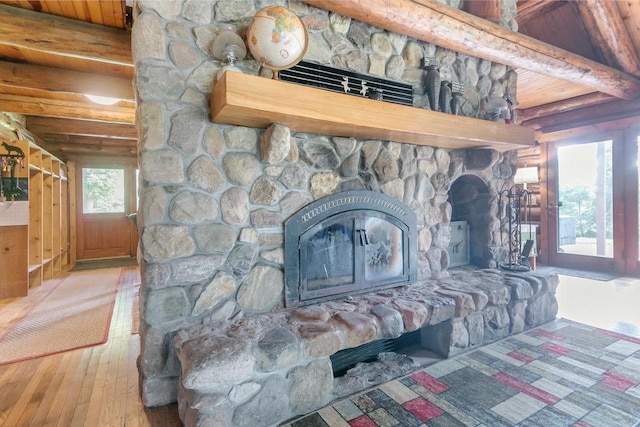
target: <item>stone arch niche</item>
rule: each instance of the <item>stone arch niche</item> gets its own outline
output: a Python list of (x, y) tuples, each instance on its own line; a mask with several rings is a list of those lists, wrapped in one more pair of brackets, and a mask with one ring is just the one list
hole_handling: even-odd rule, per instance
[[(479, 176), (467, 174), (459, 177), (453, 182), (448, 193), (449, 198), (452, 208), (452, 224), (458, 221), (466, 221), (468, 229), (468, 248), (469, 254), (468, 263), (481, 268), (496, 268), (504, 250), (501, 242), (500, 221), (497, 216), (499, 211), (499, 198), (497, 194), (492, 194), (487, 184)], [(451, 234), (456, 234), (454, 229)]]

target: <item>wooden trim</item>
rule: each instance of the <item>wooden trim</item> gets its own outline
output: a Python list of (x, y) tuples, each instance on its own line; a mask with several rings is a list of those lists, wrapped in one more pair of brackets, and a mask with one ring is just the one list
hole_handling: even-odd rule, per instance
[(538, 257), (541, 264), (549, 264), (550, 242), (549, 236), (551, 236), (549, 214), (549, 192), (554, 190), (549, 188), (549, 174), (552, 173), (553, 165), (549, 148), (547, 144), (540, 145), (540, 158), (542, 159), (541, 166), (539, 170), (540, 182), (540, 205), (541, 209), (540, 218), (540, 249)]
[(433, 0), (310, 0), (302, 0), (307, 4), (347, 16), (374, 26), (411, 37), (468, 55), (570, 81), (622, 99), (632, 99), (640, 96), (640, 80), (628, 74), (607, 66), (507, 29), (488, 21), (450, 7)]
[(535, 145), (534, 132), (530, 128), (453, 115), (342, 94), (237, 72), (226, 72), (216, 84), (210, 97), (211, 121), (220, 124), (227, 124), (259, 128), (266, 128), (274, 123), (281, 123), (295, 131), (346, 137), (369, 138), (457, 149), (484, 147), (504, 151)]
[(638, 138), (640, 135), (640, 127), (634, 127), (624, 131), (623, 136), (623, 144), (624, 154), (620, 164), (624, 166), (623, 175), (625, 180), (624, 211), (624, 226), (626, 238), (624, 258), (625, 273), (637, 275), (640, 271), (639, 259), (640, 255), (639, 241), (638, 218), (639, 193), (638, 178), (639, 173), (638, 166)]
[(612, 141), (612, 183), (613, 247), (613, 253), (615, 270), (621, 273), (625, 272), (625, 253), (629, 244), (629, 239), (637, 239), (638, 234), (631, 235), (631, 229), (627, 228), (628, 223), (625, 222), (625, 199), (628, 195), (628, 189), (626, 175), (625, 146), (624, 131), (615, 131), (611, 137)]

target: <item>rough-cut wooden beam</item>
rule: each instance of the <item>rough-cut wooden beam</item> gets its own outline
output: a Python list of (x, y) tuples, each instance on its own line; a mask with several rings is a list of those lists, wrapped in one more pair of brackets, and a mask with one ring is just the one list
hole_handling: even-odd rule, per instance
[(600, 50), (609, 65), (623, 70), (633, 75), (640, 76), (640, 59), (630, 38), (618, 8), (615, 1), (589, 0), (583, 0), (576, 3), (581, 17), (589, 34)]
[(565, 112), (577, 109), (612, 101), (617, 98), (605, 94), (597, 92), (589, 94), (575, 97), (565, 100), (550, 103), (535, 107), (522, 110), (518, 110), (518, 119), (523, 125), (535, 128), (535, 120), (543, 117)]
[(114, 69), (119, 71), (123, 68), (128, 68), (132, 73), (133, 67), (131, 53), (131, 36), (129, 32), (61, 17), (39, 13), (5, 5), (0, 5), (0, 44), (14, 50), (30, 52), (34, 55), (51, 55), (64, 58), (72, 58), (112, 65)]
[(84, 103), (42, 98), (34, 98), (23, 96), (4, 94), (0, 93), (0, 104), (3, 111), (35, 116), (58, 117), (78, 118), (82, 119), (97, 120), (122, 123), (134, 123), (135, 119), (135, 109), (115, 106), (102, 106), (89, 102)]
[(517, 2), (517, 11), (516, 20), (520, 25), (524, 25), (528, 21), (551, 9), (561, 5), (561, 2), (554, 0), (526, 0)]
[(46, 141), (43, 148), (55, 154), (63, 153), (62, 157), (72, 154), (86, 154), (116, 156), (135, 156), (137, 152), (135, 147), (120, 146), (122, 147), (115, 146), (74, 144), (69, 144), (47, 141)]
[(508, 30), (490, 22), (442, 4), (434, 0), (303, 0), (304, 2), (316, 7), (338, 13), (369, 24), (441, 46), (458, 52), (512, 66), (522, 68), (563, 79), (624, 99), (632, 99), (640, 95), (640, 81), (633, 76), (531, 38)]
[(133, 139), (112, 138), (85, 136), (61, 134), (45, 133), (40, 133), (38, 136), (43, 140), (51, 143), (70, 144), (93, 145), (128, 147), (137, 147), (137, 140)]
[(0, 88), (22, 88), (56, 94), (76, 94), (83, 95), (88, 94), (135, 101), (131, 79), (121, 78), (113, 76), (100, 75), (69, 70), (0, 61)]
[(27, 129), (34, 133), (40, 134), (54, 133), (108, 138), (137, 139), (137, 132), (135, 126), (126, 124), (101, 122), (97, 121), (83, 120), (66, 119), (42, 117), (27, 117)]
[(540, 132), (536, 132), (536, 140), (542, 143), (557, 141), (563, 141), (580, 143), (583, 142), (585, 137), (592, 138), (599, 135), (610, 135), (611, 132), (636, 126), (638, 122), (638, 117), (627, 117), (618, 120), (594, 124), (588, 123), (573, 128), (544, 133)]
[(601, 104), (544, 117), (524, 123), (524, 125), (534, 128), (543, 133), (549, 133), (587, 125), (619, 120), (640, 116), (640, 102), (633, 100), (616, 100), (611, 102)]

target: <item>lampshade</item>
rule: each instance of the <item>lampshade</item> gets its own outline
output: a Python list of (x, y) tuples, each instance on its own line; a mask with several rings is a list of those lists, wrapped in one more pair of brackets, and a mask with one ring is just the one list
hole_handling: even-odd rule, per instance
[(230, 25), (221, 25), (219, 34), (214, 41), (211, 49), (213, 56), (222, 61), (228, 61), (230, 56), (232, 56), (233, 60), (242, 60), (246, 55), (246, 47), (241, 37), (237, 34), (234, 26)]
[(525, 167), (517, 169), (516, 173), (514, 177), (514, 184), (520, 184), (535, 183), (539, 182), (538, 172), (538, 168), (534, 166), (535, 167)]

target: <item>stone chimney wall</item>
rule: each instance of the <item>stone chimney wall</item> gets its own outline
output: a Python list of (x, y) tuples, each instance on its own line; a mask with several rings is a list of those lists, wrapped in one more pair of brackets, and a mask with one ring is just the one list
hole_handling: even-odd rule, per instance
[[(138, 0), (133, 36), (140, 174), (140, 205), (138, 224), (141, 237), (141, 353), (139, 364), (144, 405), (150, 406), (164, 405), (175, 401), (180, 368), (173, 343), (176, 332), (190, 326), (283, 310), (283, 220), (310, 201), (332, 193), (360, 188), (380, 191), (405, 202), (414, 209), (419, 219), (419, 279), (447, 277), (450, 207), (446, 196), (452, 182), (462, 174), (474, 174), (486, 182), (491, 194), (496, 194), (512, 180), (515, 153), (480, 155), (491, 160), (480, 167), (468, 167), (469, 152), (375, 140), (361, 140), (297, 133), (279, 125), (265, 130), (213, 124), (209, 121), (208, 100), (220, 63), (209, 55), (218, 23), (232, 23), (245, 28), (259, 8), (272, 2), (289, 7), (303, 19), (310, 33), (306, 60), (413, 84), (415, 108), (428, 108), (420, 65), (422, 57), (435, 57), (448, 68), (455, 80), (465, 83), (463, 114), (471, 117), (482, 113), (482, 102), (490, 97), (508, 94), (516, 101), (516, 72), (503, 65), (474, 58), (395, 34), (295, 1), (233, 0)], [(266, 147), (284, 145), (289, 152), (283, 161), (274, 161), (260, 148), (261, 140)], [(250, 57), (237, 64), (247, 73), (259, 74), (257, 63)]]

